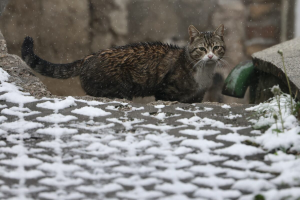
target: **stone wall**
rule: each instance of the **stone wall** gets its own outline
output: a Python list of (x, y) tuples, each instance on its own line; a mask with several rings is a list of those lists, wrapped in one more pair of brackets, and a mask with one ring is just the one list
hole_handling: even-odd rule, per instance
[[(294, 10), (295, 0), (283, 0), (288, 2), (288, 6), (287, 8), (283, 8), (282, 0), (247, 0), (245, 4), (247, 9), (247, 13), (248, 13), (245, 30), (246, 35), (245, 36), (246, 55), (250, 56), (254, 53), (284, 41), (288, 39), (292, 39), (294, 36)], [(284, 24), (285, 27), (281, 27), (282, 19), (282, 9), (287, 9), (287, 18)], [(282, 29), (284, 28), (288, 30), (285, 37), (282, 34)]]
[[(32, 36), (35, 41), (35, 49), (37, 54), (51, 62), (62, 63), (73, 61), (98, 50), (134, 42), (147, 41), (159, 41), (175, 43), (182, 46), (188, 42), (188, 34), (187, 29), (190, 24), (194, 25), (201, 31), (213, 30), (222, 23), (226, 26), (225, 37), (227, 45), (226, 60), (229, 64), (217, 70), (226, 76), (237, 63), (250, 57), (252, 53), (280, 42), (281, 0), (232, 0), (228, 1), (218, 0), (134, 0), (58, 0), (10, 0), (0, 20), (0, 28), (7, 41), (9, 53), (20, 55), (20, 48), (23, 40), (26, 35)], [(220, 91), (221, 86), (218, 86), (214, 91)], [(206, 99), (216, 100), (213, 96)]]

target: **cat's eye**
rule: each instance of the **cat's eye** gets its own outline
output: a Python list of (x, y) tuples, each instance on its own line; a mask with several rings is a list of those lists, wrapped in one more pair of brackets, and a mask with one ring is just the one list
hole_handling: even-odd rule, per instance
[(198, 48), (202, 51), (206, 51), (207, 50), (203, 47)]
[(213, 50), (218, 50), (220, 47), (221, 46), (214, 46)]

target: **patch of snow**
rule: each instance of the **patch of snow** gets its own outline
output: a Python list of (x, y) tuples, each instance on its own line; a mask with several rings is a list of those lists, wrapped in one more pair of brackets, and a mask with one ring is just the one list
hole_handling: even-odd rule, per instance
[(247, 156), (256, 155), (254, 154), (264, 153), (264, 151), (258, 148), (252, 146), (241, 144), (234, 144), (229, 147), (228, 147), (221, 149), (216, 150), (213, 152), (217, 153), (229, 155), (234, 155), (238, 156), (243, 159)]
[(221, 107), (225, 109), (230, 109), (232, 107), (226, 104), (223, 105)]
[(179, 133), (181, 133), (185, 135), (197, 136), (200, 140), (201, 139), (205, 136), (214, 135), (220, 133), (220, 131), (212, 130), (205, 130), (201, 129), (203, 130), (186, 129), (184, 130), (180, 130)]
[(157, 190), (162, 191), (168, 193), (182, 194), (187, 193), (191, 193), (197, 190), (199, 188), (194, 185), (190, 183), (183, 183), (179, 181), (175, 181), (172, 183), (164, 183), (160, 185), (156, 185), (155, 188)]
[(60, 137), (67, 134), (74, 134), (78, 132), (78, 130), (74, 129), (67, 128), (55, 127), (51, 127), (49, 128), (39, 129), (36, 131), (37, 133), (51, 135), (55, 137)]
[(53, 98), (54, 102), (55, 103), (53, 103), (49, 101), (41, 103), (38, 103), (36, 106), (41, 108), (54, 110), (55, 113), (59, 112), (57, 111), (59, 110), (67, 108), (72, 106), (76, 106), (75, 100), (74, 98), (69, 96), (63, 100)]
[(2, 123), (0, 126), (0, 128), (5, 130), (7, 131), (11, 131), (19, 133), (24, 133), (24, 132), (29, 130), (32, 129), (43, 127), (44, 125), (40, 123), (27, 121), (21, 120), (17, 120), (19, 121), (8, 122)]
[(263, 190), (275, 189), (275, 185), (266, 180), (262, 179), (255, 180), (253, 179), (245, 179), (243, 180), (239, 180), (233, 184), (231, 188), (234, 189), (243, 190), (241, 191), (257, 193)]
[(73, 113), (81, 115), (89, 116), (91, 120), (95, 117), (97, 117), (111, 115), (111, 113), (109, 112), (107, 112), (99, 108), (91, 107), (89, 106), (87, 107), (88, 106), (84, 107), (70, 111)]
[(192, 147), (198, 149), (199, 149), (205, 152), (206, 151), (210, 151), (210, 149), (214, 149), (214, 148), (223, 146), (225, 144), (221, 143), (217, 143), (213, 141), (204, 139), (186, 139), (179, 144), (183, 146)]
[(211, 177), (198, 177), (191, 181), (195, 184), (199, 185), (203, 185), (215, 188), (218, 187), (222, 187), (228, 185), (232, 185), (235, 181), (234, 179), (228, 178), (222, 178), (214, 176), (209, 176)]
[(137, 118), (131, 119), (126, 119), (120, 120), (116, 118), (107, 118), (106, 120), (110, 122), (118, 123), (124, 126), (126, 130), (128, 130), (132, 129), (132, 125), (135, 124), (144, 122), (144, 120), (142, 119), (135, 119)]
[(236, 190), (229, 190), (213, 189), (199, 188), (194, 194), (194, 196), (198, 197), (202, 197), (204, 198), (220, 200), (223, 199), (235, 199), (241, 196), (242, 194), (240, 191)]
[(10, 76), (6, 71), (1, 68), (0, 69), (0, 82), (4, 82), (8, 81), (8, 80)]
[(51, 123), (56, 123), (54, 124), (69, 122), (69, 121), (78, 119), (77, 117), (69, 115), (66, 116), (61, 114), (52, 114), (47, 116), (41, 117), (39, 117), (35, 118), (39, 121), (41, 121)]
[(209, 163), (214, 162), (227, 160), (228, 158), (228, 157), (216, 155), (205, 152), (201, 153), (195, 154), (187, 154), (185, 157), (185, 158), (190, 160), (199, 162), (204, 163)]

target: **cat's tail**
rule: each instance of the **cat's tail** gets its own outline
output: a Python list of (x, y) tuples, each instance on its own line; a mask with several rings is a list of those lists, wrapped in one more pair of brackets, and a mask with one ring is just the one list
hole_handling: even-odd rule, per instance
[(41, 74), (42, 75), (55, 78), (64, 79), (72, 77), (77, 76), (80, 74), (80, 69), (82, 64), (82, 60), (78, 60), (72, 63), (64, 64), (54, 64), (44, 60), (39, 57), (34, 53), (33, 49), (34, 43), (32, 38), (28, 36), (24, 38), (24, 40), (21, 51), (22, 57), (23, 60), (35, 71)]

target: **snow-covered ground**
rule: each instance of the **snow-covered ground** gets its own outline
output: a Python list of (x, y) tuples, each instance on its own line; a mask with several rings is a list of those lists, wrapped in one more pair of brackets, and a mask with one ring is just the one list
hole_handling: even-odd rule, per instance
[(261, 131), (252, 129), (251, 123), (244, 119), (252, 113), (242, 108), (236, 109), (229, 105), (217, 106), (202, 104), (181, 104), (169, 106), (163, 105), (152, 106), (144, 105), (134, 105), (118, 102), (107, 103), (81, 100), (68, 97), (63, 100), (46, 98), (38, 100), (26, 93), (12, 83), (7, 82), (9, 75), (0, 68), (0, 199), (150, 199), (211, 199), (215, 200), (230, 199), (251, 199), (258, 194), (264, 195), (266, 199), (296, 199), (300, 197), (300, 156), (284, 153), (289, 145), (299, 145), (292, 148), (299, 151), (300, 132), (298, 121), (289, 114), (285, 118), (285, 133), (272, 133), (273, 125), (263, 135)]

